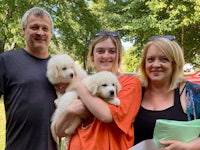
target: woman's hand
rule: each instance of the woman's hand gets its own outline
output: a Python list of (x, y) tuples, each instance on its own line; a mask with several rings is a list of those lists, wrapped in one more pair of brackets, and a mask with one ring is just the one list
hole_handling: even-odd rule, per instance
[(76, 98), (77, 99), (74, 99), (70, 105), (69, 105), (67, 109), (69, 110), (67, 111), (69, 111), (73, 114), (83, 119), (89, 117), (90, 115), (90, 113), (83, 103), (80, 99)]
[(200, 138), (198, 138), (188, 143), (184, 143), (179, 141), (173, 140), (167, 140), (161, 141), (159, 142), (167, 147), (164, 148), (159, 149), (161, 150), (200, 150)]
[(162, 150), (189, 150), (187, 147), (187, 143), (184, 143), (179, 141), (173, 140), (163, 140), (165, 141), (160, 141), (161, 144), (166, 146), (166, 147), (159, 149)]
[(55, 131), (58, 137), (64, 137), (66, 136), (65, 131), (71, 124), (72, 121), (73, 123), (74, 117), (81, 117), (79, 118), (84, 119), (90, 116), (90, 113), (81, 100), (77, 98), (76, 98), (74, 99), (73, 99), (72, 103), (67, 107), (60, 117), (56, 120), (55, 127)]

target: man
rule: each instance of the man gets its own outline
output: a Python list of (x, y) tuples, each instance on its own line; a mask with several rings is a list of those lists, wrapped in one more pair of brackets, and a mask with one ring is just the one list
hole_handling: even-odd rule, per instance
[(27, 11), (24, 15), (22, 19), (22, 31), (26, 41), (26, 47), (18, 50), (12, 50), (5, 52), (0, 55), (0, 96), (4, 94), (4, 101), (6, 116), (6, 150), (56, 150), (56, 145), (52, 138), (50, 131), (50, 122), (51, 116), (54, 111), (54, 102), (53, 102), (56, 98), (56, 94), (54, 88), (50, 83), (46, 77), (46, 66), (49, 59), (50, 58), (48, 50), (49, 45), (52, 37), (53, 31), (53, 23), (50, 14), (46, 11), (38, 7), (34, 7)]

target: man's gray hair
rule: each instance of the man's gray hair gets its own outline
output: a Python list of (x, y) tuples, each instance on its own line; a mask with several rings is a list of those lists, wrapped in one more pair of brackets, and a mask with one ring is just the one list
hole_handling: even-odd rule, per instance
[(47, 16), (49, 19), (50, 20), (52, 33), (53, 33), (54, 27), (51, 15), (45, 10), (41, 8), (37, 7), (34, 7), (30, 9), (26, 11), (27, 12), (23, 15), (21, 23), (23, 28), (26, 28), (27, 26), (27, 24), (28, 16), (32, 14), (35, 16)]

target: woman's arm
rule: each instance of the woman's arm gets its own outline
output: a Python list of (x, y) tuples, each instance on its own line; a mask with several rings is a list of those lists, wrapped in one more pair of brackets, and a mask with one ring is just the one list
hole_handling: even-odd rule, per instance
[(96, 96), (92, 95), (86, 87), (81, 80), (77, 80), (73, 85), (73, 89), (77, 92), (81, 100), (91, 113), (98, 119), (103, 122), (107, 122), (108, 123), (113, 121), (113, 118), (110, 110), (108, 106), (108, 103), (103, 100), (100, 98)]
[(187, 144), (188, 146), (187, 145), (188, 149), (189, 150), (200, 150), (200, 138), (196, 138), (198, 139), (192, 141)]
[(87, 118), (90, 114), (90, 113), (84, 105), (82, 101), (78, 99), (74, 99), (72, 102), (66, 109), (58, 119), (56, 120), (55, 125), (55, 131), (57, 136), (60, 137), (65, 137), (66, 135), (65, 130), (69, 125), (70, 127), (71, 123), (74, 119), (74, 117)]

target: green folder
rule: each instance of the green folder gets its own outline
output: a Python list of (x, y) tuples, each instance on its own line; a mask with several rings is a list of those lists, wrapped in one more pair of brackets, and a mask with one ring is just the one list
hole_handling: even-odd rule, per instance
[(179, 121), (162, 119), (158, 119), (156, 122), (154, 130), (153, 139), (153, 140), (155, 144), (158, 148), (164, 147), (164, 145), (160, 144), (160, 141), (165, 140), (176, 140), (181, 141), (186, 143), (191, 141), (199, 137), (200, 133), (200, 119), (189, 121)]

